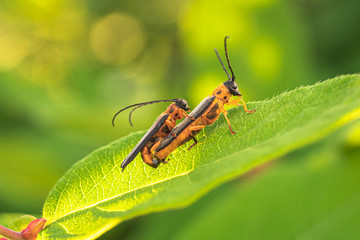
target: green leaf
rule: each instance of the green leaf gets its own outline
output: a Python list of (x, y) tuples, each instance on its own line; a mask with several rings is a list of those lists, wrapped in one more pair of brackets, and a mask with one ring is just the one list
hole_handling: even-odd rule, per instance
[[(357, 239), (360, 234), (359, 224), (360, 216), (360, 160), (360, 147), (352, 147), (351, 138), (352, 133), (360, 130), (360, 120), (356, 129), (346, 127), (321, 141), (291, 153), (270, 165), (261, 168), (245, 178), (237, 179), (218, 188), (189, 207), (180, 211), (169, 211), (162, 213), (154, 214), (129, 222), (134, 226), (127, 226), (131, 229), (141, 229), (141, 231), (135, 231), (127, 232), (125, 239), (148, 239), (170, 239), (174, 240), (183, 239), (189, 240), (196, 239), (239, 239), (266, 240), (311, 239), (321, 240), (340, 239)], [(154, 228), (153, 223), (161, 223), (161, 227)], [(105, 234), (103, 239), (107, 239)]]
[(29, 215), (22, 215), (17, 218), (9, 224), (9, 228), (15, 231), (21, 232), (22, 230), (26, 229), (30, 222), (31, 222), (36, 219), (36, 217)]
[(237, 135), (231, 135), (223, 116), (214, 124), (208, 127), (197, 136), (199, 144), (187, 152), (188, 143), (174, 151), (169, 157), (169, 163), (154, 169), (144, 165), (138, 156), (122, 173), (120, 164), (144, 133), (138, 133), (125, 137), (95, 151), (73, 166), (58, 182), (48, 197), (44, 206), (43, 217), (48, 219), (48, 226), (42, 231), (41, 238), (46, 239), (84, 239), (95, 238), (122, 221), (147, 213), (186, 206), (217, 186), (238, 176), (265, 162), (320, 139), (336, 129), (353, 120), (360, 117), (360, 75), (343, 76), (310, 86), (300, 88), (287, 92), (268, 100), (248, 104), (249, 108), (258, 110), (253, 114), (245, 113), (241, 107), (229, 110), (229, 119)]

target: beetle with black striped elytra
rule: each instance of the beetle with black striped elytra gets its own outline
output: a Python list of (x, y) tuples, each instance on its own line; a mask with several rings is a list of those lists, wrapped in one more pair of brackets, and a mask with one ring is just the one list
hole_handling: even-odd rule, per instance
[[(155, 143), (150, 150), (154, 159), (160, 162), (164, 162), (170, 153), (180, 146), (192, 139), (194, 140), (194, 144), (189, 147), (189, 151), (197, 142), (195, 135), (198, 133), (205, 127), (215, 122), (222, 112), (230, 130), (231, 134), (235, 134), (227, 117), (227, 112), (224, 107), (224, 105), (234, 105), (239, 106), (243, 105), (245, 112), (252, 113), (256, 110), (248, 110), (246, 104), (243, 100), (237, 84), (235, 81), (235, 76), (231, 67), (227, 50), (227, 42), (228, 37), (225, 37), (224, 41), (224, 45), (227, 62), (232, 75), (231, 78), (227, 71), (216, 49), (215, 50), (217, 56), (223, 68), (227, 75), (228, 80), (218, 86), (211, 95), (207, 97), (189, 114), (189, 118), (187, 118), (173, 129), (173, 134), (169, 134), (162, 140)], [(232, 101), (232, 96), (240, 97)]]
[(129, 115), (129, 122), (132, 127), (131, 116), (134, 111), (139, 108), (146, 105), (162, 102), (173, 102), (167, 109), (167, 110), (160, 115), (153, 124), (143, 137), (124, 160), (121, 165), (123, 171), (127, 165), (132, 162), (139, 152), (141, 152), (141, 156), (143, 161), (150, 166), (155, 168), (159, 165), (159, 161), (153, 158), (150, 152), (151, 147), (155, 144), (155, 142), (165, 137), (169, 134), (173, 134), (172, 131), (176, 124), (176, 121), (187, 117), (192, 118), (185, 112), (190, 110), (190, 109), (186, 100), (179, 98), (180, 99), (162, 100), (158, 100), (140, 103), (131, 105), (124, 108), (119, 111), (113, 116), (112, 123), (114, 127), (114, 121), (117, 115), (126, 109), (133, 108)]

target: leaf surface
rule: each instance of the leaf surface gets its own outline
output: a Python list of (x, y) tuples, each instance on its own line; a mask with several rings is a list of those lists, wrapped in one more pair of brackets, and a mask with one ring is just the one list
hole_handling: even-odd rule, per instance
[(136, 133), (120, 139), (95, 151), (74, 165), (58, 182), (50, 193), (44, 205), (43, 217), (48, 219), (48, 225), (41, 233), (41, 239), (84, 239), (95, 238), (122, 221), (137, 216), (161, 210), (186, 206), (215, 187), (244, 173), (261, 164), (319, 139), (351, 121), (360, 117), (360, 75), (350, 75), (339, 77), (310, 86), (302, 87), (282, 94), (271, 99), (247, 104), (250, 109), (256, 108), (256, 112), (252, 114), (245, 113), (241, 107), (230, 109), (228, 116), (237, 135), (231, 135), (225, 120), (222, 116), (212, 125), (205, 128), (197, 137), (199, 144), (189, 151), (186, 150), (192, 143), (188, 143), (174, 151), (169, 157), (170, 162), (154, 169), (143, 164), (139, 156), (122, 172), (120, 166), (121, 162), (145, 132)]
[[(357, 239), (360, 234), (359, 224), (360, 216), (360, 146), (351, 146), (350, 137), (353, 132), (360, 129), (360, 121), (356, 121), (358, 125), (352, 124), (351, 128), (347, 127), (333, 134), (318, 142), (288, 154), (270, 165), (266, 165), (242, 178), (219, 187), (187, 208), (180, 211), (169, 211), (162, 213), (154, 214), (132, 221), (127, 225), (131, 229), (135, 227), (141, 231), (128, 231), (124, 239), (129, 240), (145, 239), (150, 240), (164, 239), (179, 240), (196, 240), (200, 239), (215, 240), (221, 239), (284, 240), (295, 239), (300, 240), (311, 239), (322, 240)], [(154, 228), (153, 223), (161, 223), (161, 227)], [(102, 239), (107, 239), (105, 234)], [(117, 229), (116, 233), (122, 232)]]

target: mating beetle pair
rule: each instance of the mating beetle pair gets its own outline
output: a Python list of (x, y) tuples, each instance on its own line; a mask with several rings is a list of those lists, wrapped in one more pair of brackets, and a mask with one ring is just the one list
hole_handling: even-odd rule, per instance
[[(129, 108), (134, 107), (129, 116), (129, 120), (131, 125), (131, 114), (138, 108), (145, 105), (160, 102), (173, 102), (164, 113), (159, 116), (151, 127), (144, 136), (126, 158), (122, 162), (121, 167), (124, 169), (136, 156), (140, 151), (143, 161), (147, 164), (156, 168), (160, 162), (166, 163), (166, 159), (170, 153), (180, 146), (192, 139), (195, 141), (189, 148), (189, 150), (198, 143), (195, 136), (198, 133), (205, 127), (215, 122), (222, 112), (229, 127), (231, 133), (235, 134), (231, 127), (224, 105), (234, 105), (238, 106), (243, 105), (245, 112), (252, 113), (256, 110), (249, 111), (245, 103), (242, 99), (236, 82), (235, 81), (235, 76), (231, 67), (227, 50), (227, 41), (228, 37), (225, 37), (224, 42), (225, 52), (228, 65), (231, 72), (231, 78), (227, 71), (216, 49), (215, 50), (217, 56), (223, 68), (227, 75), (228, 80), (216, 87), (212, 94), (206, 97), (189, 115), (185, 112), (190, 110), (190, 109), (185, 99), (161, 100), (141, 103), (132, 105), (125, 108), (116, 113), (113, 119), (113, 124), (116, 116), (124, 110)], [(180, 124), (176, 126), (176, 120), (184, 119)], [(232, 101), (232, 96), (240, 97)]]

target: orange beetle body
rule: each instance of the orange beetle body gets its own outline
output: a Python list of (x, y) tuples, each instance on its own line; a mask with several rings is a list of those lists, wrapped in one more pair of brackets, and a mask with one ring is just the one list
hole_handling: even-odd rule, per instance
[[(232, 79), (226, 70), (217, 51), (215, 51), (227, 75), (229, 80), (221, 84), (214, 90), (212, 94), (206, 98), (189, 114), (189, 118), (186, 119), (173, 129), (173, 133), (171, 136), (170, 134), (156, 142), (152, 147), (150, 151), (152, 154), (153, 158), (161, 162), (164, 162), (170, 153), (180, 146), (192, 139), (194, 140), (194, 144), (189, 147), (189, 150), (198, 143), (194, 136), (198, 133), (205, 127), (214, 123), (222, 112), (223, 113), (229, 127), (231, 133), (235, 134), (227, 117), (227, 112), (224, 107), (224, 105), (234, 105), (238, 106), (243, 105), (245, 112), (252, 113), (256, 110), (249, 111), (245, 103), (241, 98), (241, 94), (238, 89), (238, 86), (235, 81), (235, 77), (231, 68), (227, 52), (226, 43), (227, 36), (225, 39), (225, 51), (229, 67), (232, 74)], [(233, 100), (231, 96), (238, 96), (238, 99)]]
[(140, 151), (142, 159), (146, 164), (155, 168), (158, 166), (159, 162), (152, 157), (150, 150), (155, 143), (158, 139), (166, 137), (168, 134), (172, 134), (172, 130), (175, 126), (177, 121), (189, 116), (185, 112), (190, 110), (187, 101), (183, 99), (172, 99), (170, 100), (160, 100), (147, 102), (131, 105), (118, 111), (113, 118), (113, 126), (115, 117), (121, 112), (129, 108), (134, 107), (134, 109), (130, 112), (129, 117), (130, 124), (132, 125), (131, 120), (131, 115), (134, 110), (145, 105), (150, 104), (161, 102), (172, 102), (165, 112), (164, 112), (156, 119), (154, 123), (146, 133), (143, 137), (122, 162), (121, 166), (123, 171), (127, 165), (132, 162)]

